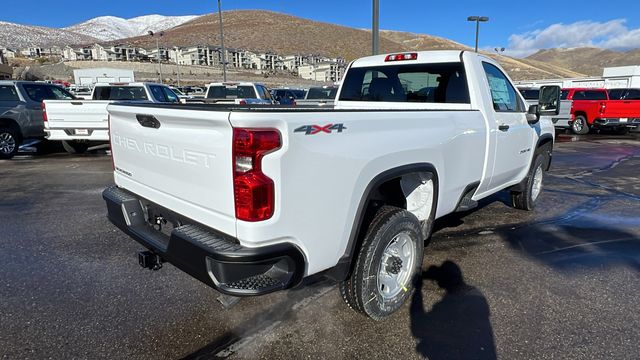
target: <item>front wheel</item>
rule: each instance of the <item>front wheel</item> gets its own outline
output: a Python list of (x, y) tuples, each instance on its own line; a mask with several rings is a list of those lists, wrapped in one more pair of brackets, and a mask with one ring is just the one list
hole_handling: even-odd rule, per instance
[(85, 153), (88, 149), (89, 148), (89, 144), (85, 142), (79, 141), (62, 141), (63, 148), (69, 153), (72, 154), (81, 154)]
[(14, 157), (17, 153), (19, 149), (20, 143), (18, 134), (13, 128), (9, 127), (0, 127), (0, 159), (10, 159)]
[(576, 116), (576, 117), (571, 126), (572, 131), (576, 134), (580, 135), (584, 135), (589, 133), (590, 129), (586, 117), (585, 117), (581, 115), (580, 116)]
[(531, 167), (528, 174), (525, 189), (524, 191), (512, 191), (511, 194), (513, 206), (518, 209), (530, 211), (534, 209), (536, 203), (542, 190), (544, 177), (544, 170), (545, 158), (543, 154), (537, 154)]
[(344, 300), (352, 308), (375, 320), (382, 320), (398, 310), (409, 298), (414, 288), (413, 281), (414, 277), (422, 267), (424, 244), (420, 222), (415, 216), (406, 210), (390, 206), (384, 206), (378, 210), (366, 235), (357, 258), (354, 271), (350, 278), (340, 284), (340, 290)]

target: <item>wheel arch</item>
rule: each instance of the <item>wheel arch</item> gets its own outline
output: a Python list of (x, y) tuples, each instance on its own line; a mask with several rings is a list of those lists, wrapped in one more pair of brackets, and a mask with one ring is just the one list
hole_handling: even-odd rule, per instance
[[(375, 214), (376, 209), (384, 205), (393, 205), (406, 208), (406, 204), (399, 204), (399, 196), (404, 194), (394, 194), (400, 186), (400, 179), (406, 175), (420, 173), (431, 173), (434, 187), (434, 207), (432, 211), (435, 213), (438, 204), (439, 186), (439, 177), (435, 166), (430, 163), (414, 163), (404, 165), (389, 169), (376, 175), (367, 185), (359, 202), (353, 222), (348, 242), (344, 253), (336, 266), (327, 272), (327, 276), (337, 281), (341, 281), (347, 279), (353, 269), (355, 255), (361, 244), (367, 229), (367, 223)], [(397, 187), (393, 184), (397, 182)]]
[(1, 118), (0, 116), (0, 127), (9, 127), (14, 130), (15, 130), (19, 138), (18, 140), (22, 141), (23, 139), (23, 135), (20, 126), (14, 119), (8, 118)]

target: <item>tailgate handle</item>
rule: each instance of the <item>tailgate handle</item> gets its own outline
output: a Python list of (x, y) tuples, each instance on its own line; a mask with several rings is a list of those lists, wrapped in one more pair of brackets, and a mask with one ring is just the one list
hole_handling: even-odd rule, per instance
[(145, 115), (139, 114), (136, 117), (137, 121), (144, 127), (159, 129), (161, 125), (159, 121), (152, 115)]

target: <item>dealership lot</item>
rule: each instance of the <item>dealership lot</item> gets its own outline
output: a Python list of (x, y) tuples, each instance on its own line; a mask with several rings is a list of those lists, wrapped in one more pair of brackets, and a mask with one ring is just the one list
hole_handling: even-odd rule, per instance
[(611, 136), (598, 134), (581, 137), (560, 136), (541, 202), (533, 213), (522, 212), (508, 207), (506, 193), (491, 198), (478, 210), (441, 219), (424, 259), (425, 278), (420, 293), (402, 310), (384, 322), (375, 323), (347, 309), (333, 283), (319, 277), (302, 288), (243, 300), (227, 311), (216, 301), (217, 293), (169, 265), (156, 273), (139, 268), (135, 254), (142, 248), (108, 222), (100, 192), (112, 182), (110, 157), (102, 151), (83, 156), (56, 154), (41, 156), (24, 155), (0, 163), (0, 265), (0, 353), (6, 358), (276, 358), (459, 358), (548, 359), (554, 358), (637, 359), (640, 355), (640, 334), (637, 296), (640, 288), (640, 136)]

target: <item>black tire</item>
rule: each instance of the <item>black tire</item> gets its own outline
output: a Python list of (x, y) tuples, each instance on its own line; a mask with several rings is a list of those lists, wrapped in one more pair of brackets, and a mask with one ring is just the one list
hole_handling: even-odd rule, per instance
[(20, 135), (18, 131), (11, 127), (0, 127), (0, 159), (10, 159), (14, 157), (17, 153), (19, 149), (21, 142)]
[(89, 148), (89, 144), (85, 142), (73, 141), (62, 141), (63, 148), (69, 153), (72, 154), (81, 154), (85, 153), (88, 149)]
[(571, 125), (571, 129), (575, 134), (582, 135), (588, 134), (590, 130), (586, 117), (582, 115), (578, 115), (580, 116), (576, 116), (572, 124)]
[[(517, 191), (511, 191), (512, 204), (515, 208), (529, 211), (533, 210), (542, 190), (542, 184), (543, 184), (545, 164), (547, 164), (547, 160), (543, 154), (538, 153), (534, 156), (534, 160), (530, 168), (526, 181), (525, 190), (521, 192)], [(536, 184), (536, 175), (539, 170), (540, 179), (540, 186), (536, 195), (534, 188)]]
[[(356, 259), (356, 264), (351, 277), (340, 284), (341, 295), (347, 304), (353, 309), (377, 321), (384, 319), (399, 309), (410, 297), (414, 288), (413, 279), (422, 267), (424, 244), (420, 223), (416, 217), (405, 209), (389, 206), (383, 206), (377, 212), (369, 227)], [(388, 247), (393, 244), (397, 244), (402, 241), (406, 242), (402, 249), (409, 250), (410, 254), (406, 255), (406, 263), (396, 256), (388, 256)], [(379, 281), (379, 275), (383, 270), (383, 265), (385, 274), (391, 277), (397, 276), (396, 289), (385, 288), (392, 291), (383, 295), (385, 287)]]

